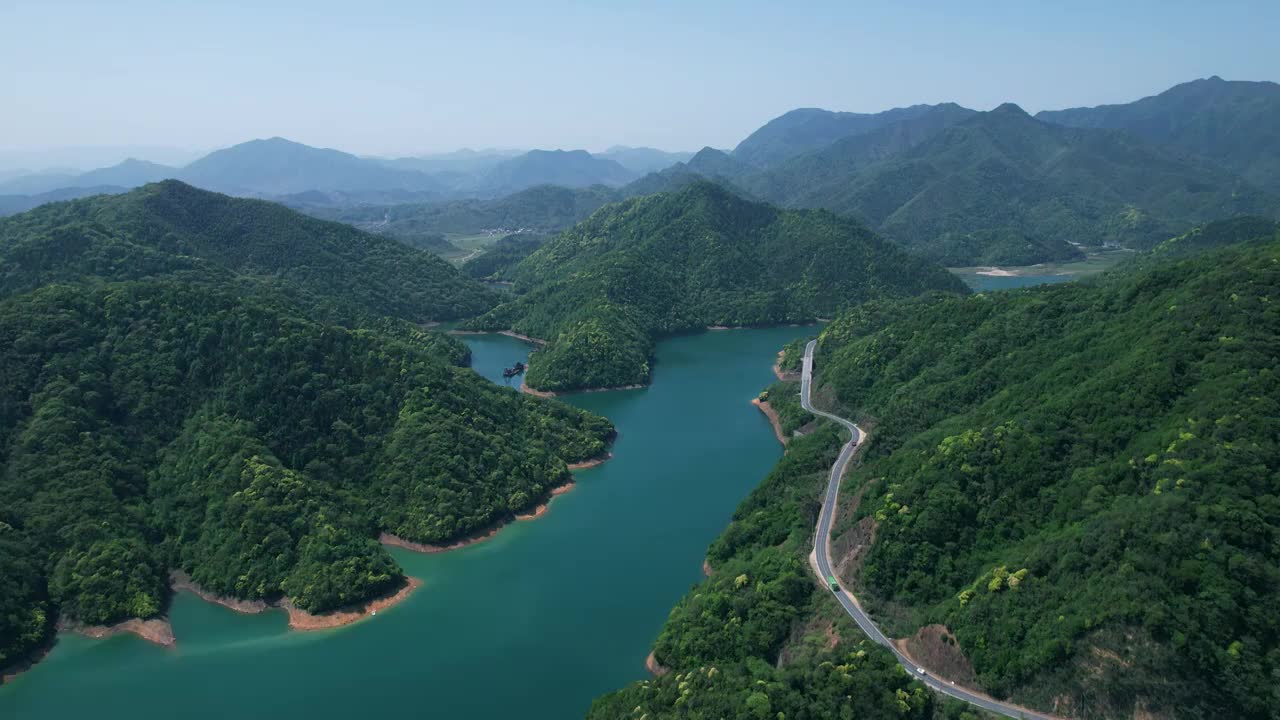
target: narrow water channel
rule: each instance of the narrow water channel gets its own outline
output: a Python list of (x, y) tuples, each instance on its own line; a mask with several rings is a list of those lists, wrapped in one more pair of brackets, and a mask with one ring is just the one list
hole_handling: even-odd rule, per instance
[[(484, 543), (432, 556), (392, 550), (409, 575), (423, 579), (425, 585), (401, 605), (352, 626), (314, 633), (289, 632), (282, 611), (247, 617), (180, 593), (170, 611), (178, 646), (167, 651), (128, 635), (99, 641), (63, 635), (52, 653), (33, 669), (0, 688), (0, 717), (9, 720), (197, 718), (351, 718), (374, 717), (567, 719), (581, 717), (593, 697), (646, 675), (642, 663), (671, 606), (700, 576), (703, 553), (738, 503), (781, 455), (766, 421), (748, 402), (773, 379), (770, 366), (778, 349), (790, 339), (813, 333), (812, 327), (710, 332), (666, 340), (658, 345), (654, 383), (647, 389), (570, 396), (567, 401), (611, 418), (620, 431), (611, 462), (577, 474), (576, 488), (556, 498), (543, 518), (514, 524)], [(467, 336), (477, 371), (501, 384), (501, 369), (528, 354), (526, 345), (502, 336)]]

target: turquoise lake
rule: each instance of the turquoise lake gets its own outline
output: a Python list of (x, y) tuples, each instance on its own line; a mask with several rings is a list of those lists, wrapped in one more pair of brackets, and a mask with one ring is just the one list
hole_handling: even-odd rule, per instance
[[(674, 602), (700, 579), (703, 554), (743, 497), (762, 479), (782, 453), (765, 419), (749, 402), (774, 379), (770, 367), (782, 344), (817, 330), (793, 327), (712, 332), (669, 339), (658, 344), (653, 384), (648, 389), (568, 395), (567, 402), (609, 417), (619, 430), (612, 461), (578, 473), (575, 489), (556, 498), (543, 518), (511, 524), (492, 539), (451, 552), (427, 555), (391, 549), (408, 574), (425, 582), (406, 602), (352, 626), (311, 633), (289, 631), (283, 611), (249, 617), (180, 593), (169, 611), (178, 646), (165, 650), (128, 635), (98, 641), (64, 634), (45, 660), (0, 689), (0, 718), (16, 720), (182, 718), (359, 718), (363, 717), (564, 719), (581, 717), (594, 697), (646, 676), (642, 663)], [(467, 336), (475, 370), (501, 384), (501, 368), (527, 356), (528, 346), (504, 336)]]

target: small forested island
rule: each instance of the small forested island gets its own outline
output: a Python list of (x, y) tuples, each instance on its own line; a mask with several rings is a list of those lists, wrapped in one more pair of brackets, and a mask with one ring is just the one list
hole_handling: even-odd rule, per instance
[(463, 367), (467, 349), (452, 339), (396, 318), (445, 317), (483, 307), (488, 292), (426, 252), (260, 202), (234, 199), (166, 182), (124, 195), (59, 204), (0, 222), (0, 368), (0, 650), (0, 667), (20, 661), (45, 644), (56, 626), (108, 625), (131, 618), (153, 618), (165, 612), (171, 570), (182, 570), (206, 593), (241, 600), (283, 600), (311, 614), (346, 608), (394, 591), (406, 578), (377, 540), (383, 532), (410, 543), (441, 545), (482, 533), (534, 508), (571, 479), (567, 464), (602, 456), (614, 432), (607, 420), (556, 402), (541, 401), (495, 385)]
[(553, 238), (504, 274), (514, 283), (517, 296), (465, 325), (477, 330), (509, 330), (548, 342), (532, 356), (525, 383), (535, 390), (558, 391), (643, 384), (649, 381), (652, 346), (659, 335), (706, 328), (811, 322), (857, 302), (880, 297), (902, 297), (929, 291), (966, 292), (963, 284), (940, 268), (910, 255), (856, 223), (822, 211), (789, 211), (745, 200), (715, 183), (698, 182), (679, 192), (638, 198), (602, 208), (587, 220)]

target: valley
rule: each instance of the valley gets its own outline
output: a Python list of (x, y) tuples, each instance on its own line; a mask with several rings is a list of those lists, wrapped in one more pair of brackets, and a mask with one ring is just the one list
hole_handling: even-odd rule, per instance
[[(312, 633), (289, 632), (283, 612), (243, 615), (179, 592), (168, 615), (178, 641), (167, 650), (128, 635), (97, 641), (66, 634), (38, 665), (0, 688), (0, 714), (15, 720), (92, 715), (104, 718), (158, 716), (179, 707), (190, 718), (221, 718), (253, 707), (252, 714), (284, 712), (322, 718), (349, 718), (376, 702), (393, 713), (417, 713), (426, 695), (437, 710), (454, 716), (559, 718), (581, 716), (594, 696), (644, 676), (643, 660), (673, 601), (699, 577), (704, 552), (738, 502), (769, 469), (781, 452), (766, 421), (748, 402), (773, 377), (770, 366), (777, 348), (812, 328), (780, 328), (703, 334), (662, 341), (656, 349), (659, 370), (645, 390), (566, 396), (577, 408), (609, 417), (620, 430), (611, 461), (576, 473), (574, 489), (555, 498), (538, 520), (514, 523), (489, 540), (451, 552), (423, 555), (391, 548), (389, 553), (407, 576), (421, 580), (422, 586), (399, 605), (350, 627)], [(476, 372), (502, 385), (501, 369), (529, 353), (529, 346), (506, 336), (465, 336)], [(496, 673), (508, 678), (498, 688), (486, 683)], [(57, 692), (73, 676), (78, 692)]]
[(138, 2), (120, 5), (13, 0), (0, 9), (0, 67), (14, 102), (0, 117), (0, 720), (424, 717), (553, 720), (1280, 720), (1280, 83), (1280, 6), (1263, 2), (991, 5), (510, 3), (373, 6)]

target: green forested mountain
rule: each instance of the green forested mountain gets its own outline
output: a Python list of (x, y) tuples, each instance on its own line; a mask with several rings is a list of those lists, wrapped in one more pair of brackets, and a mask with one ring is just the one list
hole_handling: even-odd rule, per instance
[(598, 208), (619, 198), (614, 190), (599, 185), (583, 188), (572, 188), (541, 184), (500, 198), (487, 200), (475, 199), (387, 206), (376, 205), (336, 208), (304, 207), (303, 211), (318, 217), (345, 222), (370, 231), (411, 242), (413, 238), (431, 234), (471, 234), (496, 230), (514, 231), (523, 229), (544, 233), (557, 232), (585, 219)]
[(445, 184), (425, 173), (389, 167), (376, 160), (360, 158), (337, 150), (316, 148), (277, 137), (246, 142), (210, 153), (183, 168), (177, 178), (199, 187), (237, 194), (280, 195), (315, 190), (369, 191), (374, 190), (440, 191), (448, 190)]
[(81, 187), (104, 186), (116, 186), (130, 188), (167, 179), (176, 178), (181, 171), (181, 169), (133, 158), (129, 158), (115, 165), (90, 171), (78, 176), (73, 186)]
[(874, 163), (892, 157), (920, 144), (949, 127), (972, 117), (976, 112), (952, 103), (946, 103), (929, 107), (920, 112), (869, 131), (847, 136), (830, 144), (778, 163), (766, 170), (734, 176), (738, 184), (754, 194), (786, 206), (802, 206), (814, 204), (811, 195), (824, 193), (834, 186), (849, 182), (857, 172)]
[(961, 283), (944, 271), (906, 254), (857, 224), (821, 211), (788, 211), (744, 200), (713, 183), (701, 182), (676, 193), (637, 198), (604, 208), (586, 221), (552, 239), (509, 272), (519, 295), (470, 324), (475, 328), (508, 329), (551, 341), (534, 355), (525, 381), (532, 387), (549, 391), (648, 382), (650, 350), (657, 335), (716, 325), (726, 326), (809, 321), (871, 297), (911, 295), (930, 290), (964, 291)]
[(593, 185), (619, 186), (635, 178), (638, 174), (610, 159), (594, 156), (584, 150), (535, 150), (504, 161), (486, 171), (478, 183), (478, 189), (489, 193), (510, 194), (531, 187), (548, 184), (574, 188), (589, 187)]
[(1215, 161), (1238, 173), (1254, 184), (1280, 195), (1280, 84), (1269, 82), (1226, 81), (1215, 76), (1178, 85), (1157, 95), (1124, 104), (1041, 112), (1036, 118), (1068, 126), (1124, 130), (1153, 143)]
[(92, 624), (156, 615), (166, 604), (169, 568), (181, 568), (210, 591), (247, 599), (286, 597), (303, 610), (324, 611), (368, 599), (404, 582), (400, 570), (375, 540), (381, 530), (428, 544), (468, 536), (534, 505), (569, 477), (565, 463), (601, 454), (612, 431), (607, 421), (558, 403), (533, 400), (440, 360), (433, 336), (399, 326), (352, 330), (300, 318), (294, 305), (218, 281), (213, 273), (201, 282), (159, 280), (47, 286), (0, 302), (0, 522), (0, 667), (18, 659), (45, 640), (58, 617)]
[[(1023, 291), (864, 304), (834, 320), (820, 335), (817, 383), (830, 389), (848, 416), (865, 418), (872, 429), (864, 463), (846, 478), (845, 500), (862, 499), (846, 529), (872, 533), (874, 540), (860, 568), (848, 577), (895, 636), (907, 636), (926, 623), (950, 627), (982, 684), (994, 694), (1081, 717), (1153, 716), (1271, 718), (1280, 702), (1275, 678), (1280, 669), (1280, 346), (1280, 239), (1271, 232), (1255, 241), (1186, 256), (1168, 253), (1089, 283), (1068, 283)], [(1226, 237), (1210, 229), (1197, 237)]]
[(671, 152), (649, 147), (614, 146), (601, 153), (593, 153), (595, 157), (614, 161), (634, 173), (642, 173), (657, 172), (678, 162), (685, 162), (694, 154), (690, 152)]
[(650, 173), (628, 184), (619, 190), (620, 195), (627, 198), (667, 192), (677, 192), (691, 185), (706, 181), (715, 182), (741, 195), (747, 195), (736, 183), (737, 179), (756, 173), (755, 168), (717, 149), (705, 147), (686, 162), (677, 163), (658, 172)]
[(769, 167), (847, 137), (873, 131), (893, 123), (928, 113), (934, 106), (916, 105), (872, 114), (836, 112), (813, 108), (806, 108), (790, 111), (770, 121), (742, 141), (733, 151), (733, 157), (744, 163), (758, 167)]
[(1200, 222), (1235, 214), (1280, 214), (1280, 200), (1207, 163), (1174, 157), (1123, 132), (1067, 128), (1033, 119), (1016, 106), (1008, 104), (953, 125), (915, 147), (842, 177), (808, 188), (794, 204), (822, 207), (865, 220), (891, 238), (946, 265), (1024, 264), (1079, 256), (1072, 243), (1115, 243), (1147, 248)]
[(70, 187), (32, 195), (0, 195), (0, 217), (25, 212), (45, 204), (104, 194), (115, 194), (126, 192), (127, 188), (115, 186), (94, 186), (90, 187)]
[(546, 242), (548, 236), (535, 233), (521, 233), (506, 236), (498, 240), (482, 254), (465, 262), (461, 268), (463, 274), (476, 279), (495, 280), (505, 280), (510, 270)]
[(452, 319), (482, 312), (494, 303), (494, 295), (435, 256), (341, 224), (316, 220), (271, 203), (234, 198), (194, 188), (176, 181), (165, 181), (116, 196), (102, 196), (43, 206), (24, 214), (0, 220), (0, 296), (23, 292), (51, 283), (85, 279), (128, 280), (166, 276), (235, 278), (247, 282), (266, 282), (312, 306), (329, 305), (347, 312), (396, 317), (414, 322)]

